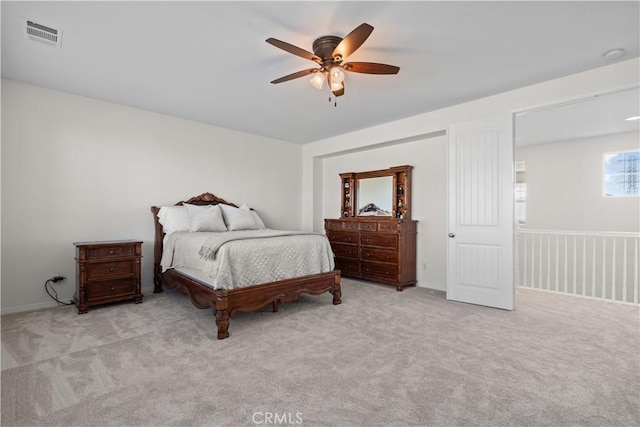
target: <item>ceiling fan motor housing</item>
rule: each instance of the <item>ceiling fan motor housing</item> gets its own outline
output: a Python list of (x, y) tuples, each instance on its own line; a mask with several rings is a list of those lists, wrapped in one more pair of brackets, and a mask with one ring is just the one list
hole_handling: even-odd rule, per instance
[(323, 36), (316, 39), (313, 43), (313, 50), (314, 54), (321, 58), (325, 61), (333, 60), (333, 52), (337, 46), (342, 40), (342, 38), (335, 36)]

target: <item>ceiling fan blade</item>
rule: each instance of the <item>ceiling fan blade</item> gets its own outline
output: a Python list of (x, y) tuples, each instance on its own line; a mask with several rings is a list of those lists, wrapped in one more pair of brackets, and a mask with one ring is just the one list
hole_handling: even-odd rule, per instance
[(267, 38), (266, 42), (274, 46), (293, 54), (301, 57), (307, 59), (311, 60), (320, 64), (322, 63), (322, 59), (316, 55), (303, 49), (280, 40), (273, 38)]
[(332, 54), (333, 59), (339, 56), (341, 60), (350, 55), (358, 49), (370, 35), (374, 28), (370, 24), (363, 23), (343, 38), (343, 40), (337, 45)]
[(399, 72), (400, 68), (396, 66), (384, 64), (367, 62), (352, 62), (341, 65), (347, 71), (359, 73), (372, 74), (396, 74)]
[(302, 77), (306, 76), (319, 71), (319, 69), (313, 68), (311, 68), (287, 75), (272, 81), (271, 82), (272, 84), (276, 84), (291, 80)]

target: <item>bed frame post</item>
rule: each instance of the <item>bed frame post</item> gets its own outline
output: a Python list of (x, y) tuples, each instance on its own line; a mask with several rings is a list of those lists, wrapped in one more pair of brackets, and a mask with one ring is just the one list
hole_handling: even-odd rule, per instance
[(158, 216), (159, 208), (152, 205), (151, 210), (154, 216), (155, 233), (154, 248), (154, 272), (153, 270), (154, 293), (159, 293), (163, 292), (163, 283), (161, 267), (162, 247), (164, 235), (162, 226), (159, 222)]
[(330, 291), (333, 295), (333, 305), (337, 305), (341, 304), (341, 275), (339, 273), (334, 276), (334, 289)]
[(217, 339), (224, 339), (230, 336), (228, 331), (229, 325), (229, 311), (228, 290), (217, 290), (216, 293), (215, 312), (216, 324), (218, 329), (217, 334)]

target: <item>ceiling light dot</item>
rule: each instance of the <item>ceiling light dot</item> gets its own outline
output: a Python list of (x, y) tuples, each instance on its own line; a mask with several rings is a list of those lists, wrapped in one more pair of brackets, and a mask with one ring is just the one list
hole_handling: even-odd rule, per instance
[(613, 60), (618, 59), (625, 55), (625, 53), (624, 49), (618, 48), (607, 51), (603, 55), (603, 57), (609, 60)]

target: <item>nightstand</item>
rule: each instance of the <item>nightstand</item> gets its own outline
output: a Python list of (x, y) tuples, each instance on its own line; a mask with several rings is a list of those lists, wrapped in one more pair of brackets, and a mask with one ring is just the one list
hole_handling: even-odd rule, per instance
[(117, 240), (111, 241), (73, 242), (76, 249), (77, 272), (76, 277), (76, 303), (79, 314), (86, 313), (89, 307), (118, 301), (133, 300), (136, 304), (142, 302), (143, 296), (141, 292), (141, 275), (142, 241), (136, 240)]

